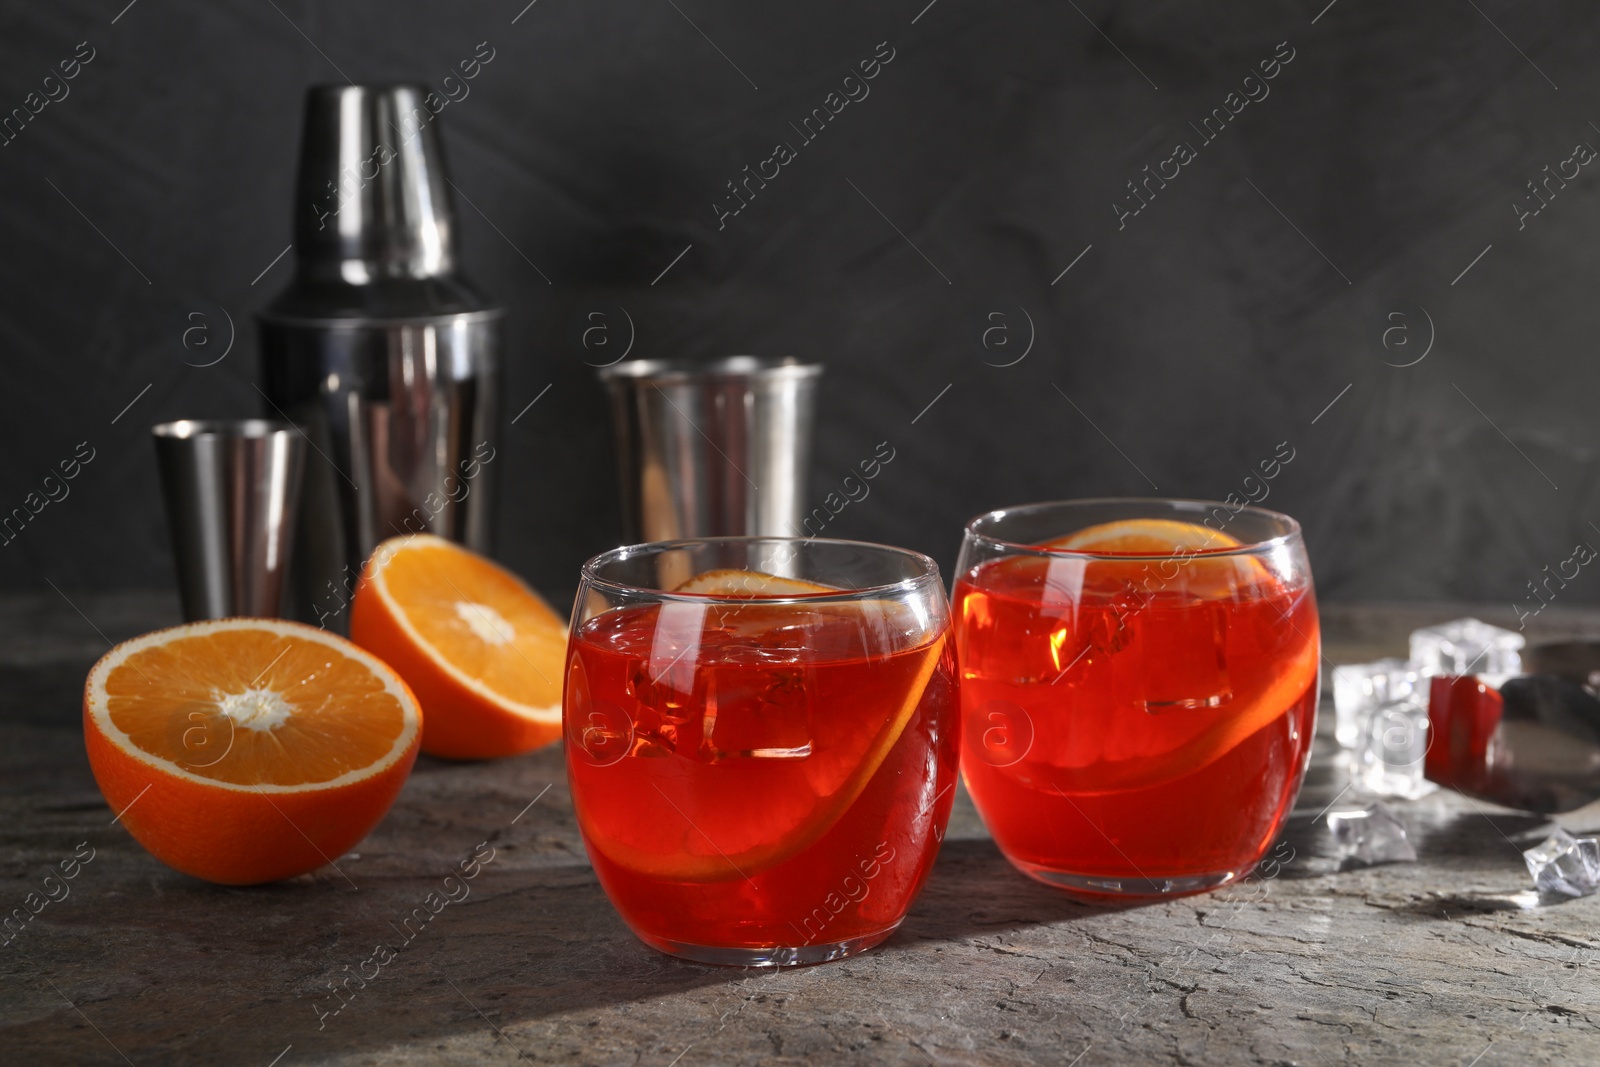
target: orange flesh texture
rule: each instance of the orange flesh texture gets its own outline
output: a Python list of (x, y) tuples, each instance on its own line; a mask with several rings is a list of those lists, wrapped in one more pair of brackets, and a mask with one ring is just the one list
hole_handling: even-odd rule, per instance
[[(180, 638), (135, 652), (106, 677), (108, 718), (142, 752), (204, 778), (239, 786), (299, 786), (327, 782), (374, 765), (390, 753), (405, 727), (405, 713), (398, 699), (367, 666), (322, 643), (264, 630), (236, 629)], [(223, 713), (225, 704), (238, 710), (233, 716)]]
[(381, 565), (381, 582), (412, 628), (440, 659), (507, 701), (537, 708), (557, 706), (561, 698), (562, 658), (566, 643), (566, 624), (538, 595), (508, 572), (482, 558), (444, 542), (402, 544)]

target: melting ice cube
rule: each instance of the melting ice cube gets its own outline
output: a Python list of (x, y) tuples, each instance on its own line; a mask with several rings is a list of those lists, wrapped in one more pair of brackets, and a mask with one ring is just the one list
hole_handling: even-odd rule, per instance
[(1381, 796), (1415, 799), (1437, 790), (1438, 786), (1424, 777), (1424, 758), (1429, 747), (1430, 725), (1427, 707), (1415, 697), (1408, 697), (1379, 708), (1373, 712), (1364, 734), (1357, 740), (1355, 777), (1358, 785), (1371, 793)]
[(1392, 862), (1414, 862), (1417, 857), (1403, 824), (1387, 806), (1379, 802), (1363, 809), (1330, 812), (1326, 819), (1334, 838), (1341, 858), (1354, 860), (1367, 865)]
[(1414, 695), (1420, 676), (1415, 666), (1396, 657), (1369, 663), (1340, 666), (1333, 669), (1333, 680), (1337, 741), (1346, 748), (1354, 748), (1365, 732), (1372, 713), (1382, 706)]
[(1521, 672), (1521, 650), (1526, 640), (1521, 634), (1490, 625), (1474, 618), (1462, 618), (1411, 632), (1410, 638), (1410, 658), (1424, 676), (1479, 674), (1514, 674)]
[(1585, 896), (1600, 890), (1600, 841), (1593, 837), (1575, 838), (1559, 827), (1555, 834), (1539, 845), (1523, 853), (1525, 862), (1537, 888), (1543, 893), (1575, 897)]

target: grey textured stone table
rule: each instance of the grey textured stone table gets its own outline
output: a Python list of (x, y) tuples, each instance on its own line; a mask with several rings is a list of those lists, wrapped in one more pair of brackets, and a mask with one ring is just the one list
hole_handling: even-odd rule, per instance
[[(1538, 907), (1518, 851), (1543, 838), (1546, 821), (1440, 794), (1402, 807), (1421, 862), (1340, 873), (1317, 815), (1343, 788), (1325, 715), (1314, 766), (1285, 839), (1294, 856), (1274, 876), (1201, 896), (1117, 910), (1078, 905), (1010, 870), (963, 797), (931, 881), (898, 934), (877, 950), (849, 961), (779, 973), (723, 970), (669, 960), (635, 943), (610, 908), (583, 856), (557, 750), (485, 765), (422, 760), (386, 822), (334, 869), (259, 889), (220, 889), (177, 874), (147, 856), (112, 820), (87, 770), (78, 725), (81, 678), (106, 643), (172, 620), (176, 606), (156, 597), (11, 598), (0, 607), (0, 895), (8, 912), (84, 841), (95, 852), (62, 901), (50, 903), (0, 954), (0, 1062), (7, 1064), (405, 1064), (551, 1062), (693, 1066), (705, 1063), (1016, 1063), (1511, 1064), (1600, 1062), (1600, 897)], [(335, 1016), (328, 984), (353, 972), (459, 861), (485, 840), (496, 850), (463, 902), (447, 906)], [(1466, 613), (1460, 605), (1324, 607), (1326, 651), (1333, 663), (1400, 651), (1409, 628)], [(1547, 609), (1537, 619), (1542, 634), (1600, 633), (1600, 617)], [(1600, 829), (1600, 805), (1563, 819), (1571, 829)], [(1505, 623), (1508, 609), (1478, 614)]]

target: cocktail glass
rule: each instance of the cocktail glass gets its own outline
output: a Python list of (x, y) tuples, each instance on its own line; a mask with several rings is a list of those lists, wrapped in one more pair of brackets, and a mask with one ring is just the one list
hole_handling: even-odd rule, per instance
[(948, 609), (936, 563), (921, 554), (883, 546), (821, 539), (714, 538), (633, 546), (599, 555), (585, 565), (572, 622), (564, 700), (567, 766), (577, 818), (591, 861), (610, 900), (636, 935), (658, 950), (702, 962), (746, 966), (809, 964), (846, 956), (878, 944), (898, 926), (932, 865), (953, 798), (959, 740)]
[(1310, 568), (1296, 521), (1263, 509), (1193, 501), (1112, 499), (1038, 504), (989, 512), (967, 524), (952, 604), (963, 722), (962, 777), (1001, 851), (1024, 873), (1087, 898), (1179, 894), (1220, 886), (1250, 873), (1273, 842), (1296, 798), (1311, 752), (1319, 687), (1319, 628)]

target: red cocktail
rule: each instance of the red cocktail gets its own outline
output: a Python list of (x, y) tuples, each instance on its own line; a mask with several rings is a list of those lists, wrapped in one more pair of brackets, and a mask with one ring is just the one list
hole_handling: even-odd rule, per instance
[(1248, 874), (1275, 838), (1297, 794), (1310, 753), (1318, 694), (1319, 628), (1309, 569), (1294, 521), (1269, 512), (1187, 502), (1087, 501), (993, 512), (970, 523), (953, 597), (963, 716), (963, 773), (969, 789), (1000, 849), (1026, 874), (1083, 894), (1143, 895), (1195, 891)]
[(946, 607), (933, 562), (898, 550), (838, 542), (747, 541), (729, 539), (619, 550), (588, 565), (569, 649), (564, 713), (569, 775), (579, 822), (592, 862), (609, 897), (636, 934), (656, 948), (702, 961), (750, 965), (819, 962), (870, 947), (895, 929), (927, 875), (953, 798), (957, 751), (957, 711)]

